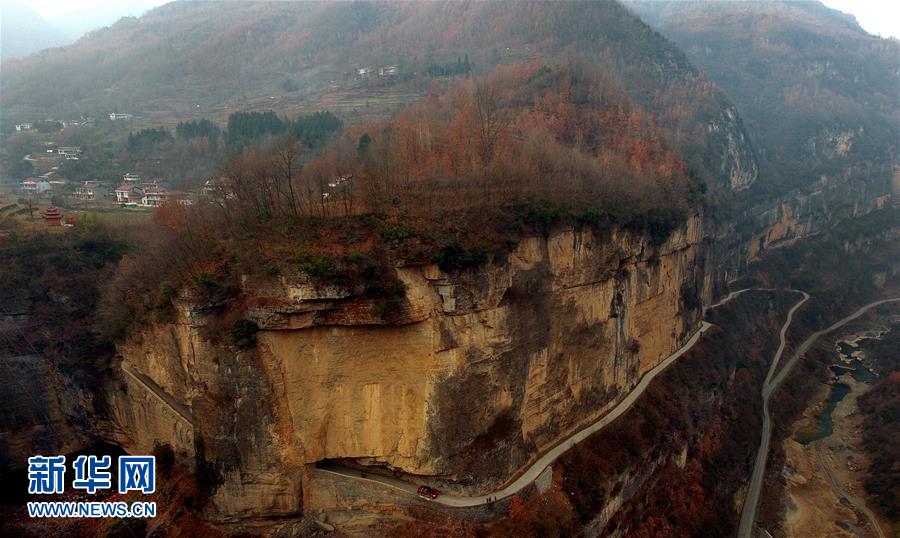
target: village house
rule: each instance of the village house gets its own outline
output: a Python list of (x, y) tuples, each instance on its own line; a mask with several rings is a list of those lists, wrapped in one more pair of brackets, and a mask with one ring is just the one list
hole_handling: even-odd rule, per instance
[(165, 204), (168, 198), (168, 193), (166, 189), (158, 186), (149, 187), (144, 190), (141, 199), (141, 205), (149, 207), (159, 207)]
[(123, 182), (127, 184), (132, 184), (132, 185), (141, 183), (141, 177), (137, 174), (131, 172), (123, 174)]
[(38, 196), (46, 192), (51, 191), (52, 188), (47, 178), (41, 177), (30, 177), (21, 182), (20, 187), (22, 194), (29, 196)]
[(358, 69), (358, 76), (362, 78), (367, 78), (370, 76), (372, 69), (371, 67), (364, 67)]
[(16, 127), (16, 131), (28, 131), (32, 130), (32, 123), (25, 123), (21, 124), (16, 124), (15, 129)]
[(60, 156), (64, 157), (68, 160), (78, 160), (79, 156), (82, 152), (81, 147), (58, 147), (57, 152)]
[(381, 77), (392, 76), (396, 76), (399, 71), (398, 65), (389, 65), (379, 69), (379, 74)]
[(70, 126), (93, 127), (95, 122), (94, 118), (82, 116), (80, 119), (76, 120), (61, 121), (64, 127)]
[(170, 203), (174, 203), (178, 205), (185, 206), (190, 206), (194, 203), (192, 194), (188, 192), (183, 191), (171, 190), (167, 190), (166, 193), (166, 202)]
[(76, 189), (73, 195), (76, 199), (88, 201), (89, 200), (94, 200), (102, 198), (107, 192), (107, 188), (98, 181), (85, 181), (82, 185)]
[(116, 202), (121, 205), (141, 203), (144, 194), (142, 190), (134, 184), (126, 182), (116, 187), (115, 190)]
[(133, 117), (132, 114), (124, 113), (118, 113), (114, 112), (109, 114), (109, 116), (110, 120), (114, 121), (121, 120), (129, 120)]

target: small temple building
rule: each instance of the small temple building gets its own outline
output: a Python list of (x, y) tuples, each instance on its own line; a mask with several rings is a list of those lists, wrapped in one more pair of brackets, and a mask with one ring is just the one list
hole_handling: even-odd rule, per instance
[(63, 213), (57, 208), (53, 206), (49, 206), (42, 214), (42, 218), (48, 226), (62, 226)]

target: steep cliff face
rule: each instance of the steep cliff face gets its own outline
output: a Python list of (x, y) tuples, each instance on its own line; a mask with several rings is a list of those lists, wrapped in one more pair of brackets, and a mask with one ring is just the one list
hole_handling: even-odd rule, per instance
[(618, 230), (599, 235), (590, 229), (566, 229), (521, 241), (508, 257), (476, 270), (445, 274), (435, 266), (398, 268), (398, 274), (407, 286), (406, 302), (398, 323), (384, 324), (370, 305), (337, 289), (317, 289), (299, 278), (266, 283), (245, 282), (245, 292), (254, 296), (248, 315), (260, 325), (256, 349), (240, 352), (203, 336), (205, 319), (190, 309), (182, 309), (177, 323), (152, 325), (120, 349), (127, 392), (111, 396), (111, 416), (122, 432), (117, 438), (129, 449), (147, 450), (156, 442), (167, 442), (183, 455), (193, 454), (192, 436), (203, 439), (204, 458), (221, 463), (225, 482), (214, 499), (218, 515), (231, 517), (286, 514), (300, 510), (303, 467), (324, 459), (353, 458), (363, 463), (380, 463), (408, 473), (440, 476), (477, 487), (498, 483), (571, 430), (603, 414), (635, 385), (641, 376), (679, 346), (696, 328), (708, 268), (701, 219), (695, 216), (663, 245), (654, 247), (644, 235)]
[(759, 259), (770, 249), (790, 245), (803, 238), (815, 235), (832, 227), (841, 220), (857, 218), (877, 210), (888, 208), (897, 203), (897, 195), (900, 191), (900, 169), (895, 168), (891, 176), (869, 171), (865, 165), (846, 166), (841, 174), (831, 176), (823, 175), (809, 193), (796, 193), (782, 197), (768, 208), (759, 205), (747, 211), (734, 230), (739, 230), (743, 224), (745, 230), (754, 230), (748, 242), (746, 258), (750, 262)]
[(714, 172), (721, 182), (732, 191), (742, 191), (752, 186), (759, 176), (759, 171), (756, 156), (736, 109), (731, 104), (724, 104), (723, 108), (715, 118), (706, 124), (708, 144), (718, 150), (707, 152), (707, 167)]

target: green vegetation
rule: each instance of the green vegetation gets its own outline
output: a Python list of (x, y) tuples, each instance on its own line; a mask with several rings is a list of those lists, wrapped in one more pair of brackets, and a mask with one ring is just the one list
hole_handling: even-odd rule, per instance
[(167, 443), (161, 443), (156, 441), (150, 454), (155, 457), (157, 469), (162, 475), (168, 477), (170, 474), (175, 463), (175, 453), (171, 445)]
[(33, 128), (42, 133), (50, 133), (58, 131), (62, 129), (63, 127), (61, 123), (57, 121), (38, 121), (33, 123)]
[(488, 257), (487, 252), (482, 248), (476, 247), (469, 250), (457, 243), (452, 243), (441, 248), (432, 255), (431, 259), (435, 263), (444, 271), (452, 271), (481, 266), (487, 261)]
[(249, 349), (255, 347), (256, 343), (256, 335), (259, 330), (258, 325), (251, 320), (241, 318), (235, 321), (231, 331), (232, 343), (240, 349)]
[(431, 63), (425, 67), (424, 72), (431, 77), (439, 77), (459, 75), (468, 75), (472, 70), (467, 53), (464, 57), (464, 59), (458, 56), (456, 62), (450, 62), (443, 64)]
[(344, 125), (341, 120), (331, 112), (322, 111), (307, 115), (302, 115), (293, 120), (282, 119), (273, 111), (266, 112), (241, 112), (229, 114), (226, 140), (229, 148), (233, 151), (239, 151), (253, 141), (264, 137), (277, 135), (287, 132), (299, 141), (311, 148), (319, 147)]
[(337, 272), (333, 259), (329, 256), (321, 256), (311, 253), (302, 248), (294, 257), (299, 269), (305, 273), (314, 280), (323, 280), (329, 277), (334, 279), (340, 276)]
[(221, 129), (215, 124), (207, 119), (203, 119), (186, 122), (180, 122), (176, 127), (176, 138), (189, 140), (197, 138), (206, 138), (211, 144), (215, 145), (221, 134)]
[(136, 133), (129, 133), (126, 148), (131, 153), (141, 151), (146, 151), (162, 143), (172, 139), (171, 134), (164, 128), (161, 127), (156, 129), (142, 129)]

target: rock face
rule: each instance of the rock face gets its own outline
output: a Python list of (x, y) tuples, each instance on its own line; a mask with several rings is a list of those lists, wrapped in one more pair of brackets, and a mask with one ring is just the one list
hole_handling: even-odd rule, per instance
[[(642, 237), (622, 232), (599, 238), (589, 230), (565, 230), (545, 238), (530, 238), (521, 242), (508, 259), (471, 272), (446, 275), (433, 266), (400, 269), (400, 276), (407, 285), (411, 316), (404, 325), (385, 327), (352, 324), (318, 325), (303, 329), (263, 330), (259, 336), (262, 360), (269, 365), (275, 394), (286, 403), (288, 427), (305, 463), (331, 458), (368, 458), (414, 474), (442, 475), (460, 479), (504, 479), (531, 456), (552, 445), (564, 432), (602, 413), (687, 337), (695, 326), (696, 311), (683, 308), (682, 289), (695, 293), (704, 270), (698, 218), (661, 248), (651, 248)], [(508, 468), (495, 465), (498, 460), (508, 462)]]
[(727, 187), (733, 191), (741, 191), (750, 187), (757, 179), (759, 175), (758, 164), (746, 132), (734, 107), (728, 104), (721, 111), (714, 120), (707, 124), (707, 139), (709, 144), (721, 146), (719, 152), (710, 152), (708, 167), (715, 173), (716, 177), (723, 178), (727, 183)]
[(204, 318), (184, 308), (177, 323), (148, 326), (138, 338), (120, 347), (126, 392), (110, 396), (110, 416), (120, 432), (116, 439), (130, 450), (148, 451), (156, 441), (168, 443), (185, 457), (194, 454), (193, 436), (203, 440), (203, 457), (221, 464), (225, 482), (213, 499), (218, 517), (281, 516), (299, 512), (303, 505), (300, 485), (307, 466), (324, 459), (352, 458), (364, 463), (381, 463), (407, 473), (440, 476), (479, 488), (497, 484), (570, 431), (597, 418), (624, 396), (646, 372), (678, 347), (697, 326), (701, 295), (708, 294), (707, 263), (701, 218), (695, 217), (658, 247), (641, 234), (617, 230), (601, 236), (589, 229), (562, 229), (546, 237), (530, 237), (520, 242), (507, 258), (470, 271), (444, 273), (435, 266), (398, 268), (398, 275), (407, 286), (407, 300), (399, 322), (385, 325), (372, 313), (373, 307), (336, 290), (316, 291), (300, 279), (265, 284), (245, 282), (245, 292), (256, 296), (249, 314), (261, 328), (256, 349), (240, 352), (202, 337)]

